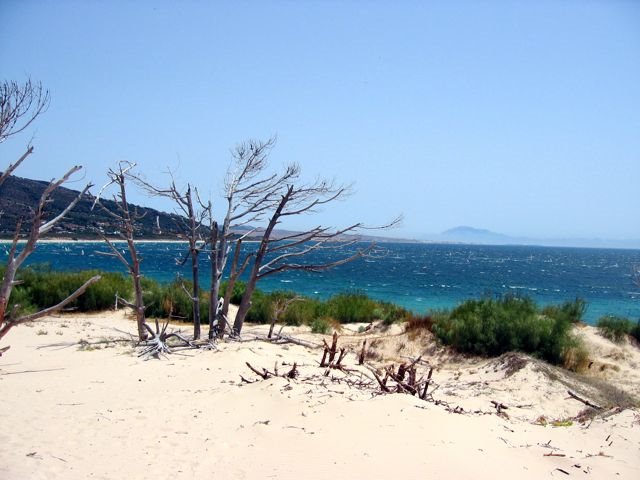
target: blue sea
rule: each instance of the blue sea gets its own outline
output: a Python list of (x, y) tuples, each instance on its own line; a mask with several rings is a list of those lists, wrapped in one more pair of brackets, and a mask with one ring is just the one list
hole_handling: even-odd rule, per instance
[[(264, 290), (292, 290), (308, 296), (323, 299), (344, 291), (361, 291), (374, 298), (395, 303), (419, 313), (455, 306), (466, 299), (487, 295), (518, 294), (530, 296), (541, 305), (558, 303), (580, 297), (589, 303), (584, 321), (593, 323), (602, 315), (619, 315), (634, 319), (640, 318), (640, 288), (634, 283), (633, 266), (640, 265), (640, 250), (596, 249), (517, 246), (481, 246), (475, 245), (386, 243), (378, 246), (369, 256), (322, 273), (289, 272), (265, 278), (258, 286)], [(32, 264), (50, 264), (52, 268), (60, 270), (96, 269), (124, 272), (124, 268), (116, 259), (98, 254), (109, 251), (105, 244), (88, 242), (40, 243), (28, 262)], [(162, 282), (174, 280), (178, 276), (190, 277), (189, 266), (179, 266), (176, 260), (184, 257), (186, 247), (180, 243), (140, 242), (138, 249), (143, 258), (142, 269), (145, 276)], [(308, 260), (312, 262), (325, 262), (336, 254), (327, 250), (314, 253)], [(208, 288), (209, 278), (207, 254), (202, 254), (203, 285)], [(4, 248), (0, 252), (0, 260), (7, 255)], [(120, 247), (123, 251), (127, 248), (123, 242)], [(247, 244), (248, 250), (256, 245)]]

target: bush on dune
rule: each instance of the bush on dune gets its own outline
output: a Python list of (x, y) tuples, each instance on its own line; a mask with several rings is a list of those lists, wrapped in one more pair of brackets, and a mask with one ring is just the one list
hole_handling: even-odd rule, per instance
[(616, 343), (621, 343), (636, 327), (629, 319), (615, 316), (604, 316), (599, 319), (597, 323), (597, 328), (600, 334), (606, 338)]
[(579, 341), (572, 333), (572, 325), (580, 312), (582, 301), (569, 302), (553, 309), (548, 308), (540, 312), (533, 301), (528, 297), (505, 296), (497, 299), (491, 298), (466, 301), (451, 311), (449, 315), (440, 317), (432, 326), (432, 330), (443, 344), (451, 346), (461, 352), (485, 356), (497, 356), (510, 351), (520, 351), (534, 355), (555, 364), (562, 364), (567, 353), (579, 346)]
[(341, 323), (351, 323), (370, 322), (379, 319), (379, 311), (376, 310), (378, 306), (376, 302), (364, 294), (359, 292), (352, 293), (342, 293), (330, 298), (327, 302), (327, 312), (330, 317)]

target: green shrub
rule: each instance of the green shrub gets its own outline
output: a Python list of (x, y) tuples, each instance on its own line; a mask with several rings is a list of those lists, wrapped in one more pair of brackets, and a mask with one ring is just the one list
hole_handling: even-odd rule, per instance
[(585, 300), (577, 297), (572, 301), (567, 301), (559, 305), (550, 305), (545, 307), (542, 311), (543, 314), (558, 320), (567, 321), (574, 324), (580, 322), (586, 310), (587, 305)]
[(10, 313), (15, 307), (15, 314), (19, 316), (36, 312), (39, 308), (32, 304), (31, 298), (28, 289), (24, 288), (21, 286), (17, 286), (12, 289), (7, 309)]
[(378, 302), (378, 310), (382, 313), (379, 317), (385, 325), (390, 325), (397, 322), (408, 321), (413, 317), (412, 313), (404, 308), (389, 302)]
[(273, 300), (268, 295), (257, 289), (253, 293), (251, 299), (251, 305), (245, 320), (248, 322), (264, 324), (265, 323), (270, 323), (274, 314), (274, 309)]
[(597, 327), (600, 334), (611, 341), (618, 343), (622, 342), (637, 326), (634, 327), (633, 323), (629, 319), (615, 316), (604, 316), (599, 319), (597, 323)]
[(18, 273), (17, 278), (23, 283), (11, 293), (21, 296), (23, 301), (27, 300), (26, 304), (38, 309), (46, 308), (57, 304), (69, 296), (91, 277), (98, 274), (102, 277), (100, 281), (90, 286), (85, 293), (69, 304), (67, 308), (74, 308), (80, 311), (98, 311), (113, 308), (116, 293), (125, 298), (130, 298), (132, 290), (130, 279), (119, 273), (107, 273), (94, 270), (75, 272), (55, 272), (48, 267), (39, 266), (27, 268)]
[(630, 335), (640, 342), (640, 320), (638, 320), (638, 321), (633, 327), (629, 333)]
[[(101, 280), (89, 287), (84, 294), (79, 297), (76, 301), (78, 308), (82, 311), (97, 311), (110, 309), (114, 307), (116, 293), (123, 298), (131, 298), (133, 294), (133, 287), (130, 279), (119, 273), (107, 273), (101, 272)], [(88, 274), (83, 280), (84, 281), (89, 278)], [(95, 274), (99, 272), (91, 272), (91, 274)]]
[[(193, 284), (189, 281), (181, 279), (177, 279), (168, 284), (160, 284), (154, 281), (145, 278), (142, 283), (143, 291), (143, 299), (146, 309), (146, 317), (174, 318), (186, 321), (193, 321), (193, 303), (190, 297), (184, 289), (191, 291)], [(200, 290), (200, 323), (208, 323), (209, 301), (208, 292)]]
[[(241, 300), (246, 288), (246, 283), (238, 280), (234, 284), (231, 297), (229, 302), (235, 305), (240, 304)], [(220, 288), (220, 296), (224, 296), (228, 285), (228, 281), (222, 281)]]
[(325, 334), (329, 333), (332, 325), (330, 321), (326, 318), (315, 318), (310, 324), (312, 333), (316, 333)]
[(441, 316), (432, 326), (432, 330), (443, 343), (463, 352), (487, 356), (497, 356), (510, 351), (520, 351), (538, 356), (552, 363), (560, 364), (569, 350), (576, 347), (577, 341), (571, 332), (571, 318), (561, 306), (558, 311), (563, 312), (555, 317), (540, 313), (532, 300), (526, 297), (506, 296), (498, 299), (488, 298), (466, 301), (456, 308), (447, 316)]
[(311, 325), (314, 320), (325, 315), (327, 310), (326, 305), (318, 300), (309, 298), (300, 298), (302, 299), (292, 302), (287, 309), (282, 315), (280, 320), (286, 324), (292, 326), (307, 325)]
[(377, 306), (376, 302), (365, 295), (366, 294), (355, 292), (357, 293), (345, 293), (339, 294), (331, 298), (327, 302), (327, 312), (329, 316), (342, 323), (370, 322), (377, 319), (375, 314)]

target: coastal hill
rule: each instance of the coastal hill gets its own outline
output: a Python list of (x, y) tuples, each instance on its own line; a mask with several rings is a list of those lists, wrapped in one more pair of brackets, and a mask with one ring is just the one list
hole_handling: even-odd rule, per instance
[[(30, 226), (28, 221), (31, 217), (33, 207), (37, 204), (48, 182), (14, 176), (10, 176), (0, 187), (0, 238), (12, 238), (19, 219), (23, 219), (22, 231), (26, 234)], [(91, 195), (87, 195), (54, 228), (48, 237), (78, 239), (98, 239), (101, 232), (111, 237), (118, 235), (118, 226), (112, 217), (100, 207), (91, 210), (95, 198)], [(141, 239), (155, 240), (168, 239), (176, 239), (179, 235), (179, 229), (176, 224), (178, 216), (147, 207), (131, 204), (130, 208), (145, 216), (137, 222), (136, 236)], [(76, 190), (61, 187), (52, 194), (52, 201), (48, 208), (49, 218), (59, 213), (80, 193)], [(414, 242), (414, 240), (390, 238), (379, 236), (357, 236), (364, 241), (381, 243), (388, 242)], [(117, 211), (116, 202), (101, 197), (101, 202), (104, 207), (113, 212)], [(273, 232), (273, 238), (279, 238), (297, 233), (289, 230), (278, 229)], [(263, 233), (263, 229), (258, 229), (249, 235), (249, 239), (258, 239)], [(252, 226), (238, 227), (236, 234), (241, 235), (254, 228)]]
[[(10, 175), (0, 187), (0, 238), (12, 238), (19, 219), (23, 219), (22, 229), (25, 234), (30, 227), (29, 220), (32, 215), (33, 208), (38, 202), (49, 182), (34, 180)], [(55, 226), (49, 236), (83, 239), (95, 239), (102, 232), (110, 236), (117, 235), (119, 227), (109, 213), (98, 207), (92, 211), (94, 196), (86, 195), (67, 215), (64, 219)], [(177, 215), (165, 213), (151, 208), (131, 205), (131, 209), (137, 209), (138, 213), (145, 215), (139, 220), (136, 235), (143, 238), (175, 238), (179, 231), (175, 222)], [(47, 209), (50, 214), (48, 218), (59, 213), (80, 193), (75, 190), (61, 187), (52, 194), (52, 200)], [(117, 211), (116, 201), (101, 198), (103, 206), (113, 212)]]

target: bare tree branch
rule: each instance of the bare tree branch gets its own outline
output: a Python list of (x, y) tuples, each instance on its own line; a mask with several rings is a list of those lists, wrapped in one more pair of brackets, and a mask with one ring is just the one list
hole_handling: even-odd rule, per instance
[[(50, 220), (45, 221), (46, 208), (50, 202), (52, 194), (74, 174), (82, 168), (76, 165), (59, 179), (51, 181), (42, 193), (31, 220), (31, 227), (26, 241), (18, 253), (22, 219), (18, 220), (0, 288), (0, 340), (15, 326), (44, 317), (60, 310), (83, 294), (89, 286), (100, 280), (100, 276), (92, 277), (73, 293), (56, 305), (16, 319), (17, 305), (8, 314), (7, 310), (13, 288), (21, 282), (15, 280), (18, 270), (34, 250), (41, 236), (49, 231), (64, 218), (90, 188), (90, 183), (59, 213)], [(0, 143), (10, 136), (18, 133), (28, 127), (46, 108), (49, 102), (49, 92), (43, 90), (41, 84), (32, 84), (30, 80), (21, 86), (15, 82), (0, 82)], [(13, 164), (8, 167), (0, 177), (1, 185), (33, 151), (33, 147), (29, 146), (24, 154)], [(1, 350), (6, 351), (7, 346)]]
[[(120, 161), (116, 168), (111, 168), (106, 172), (109, 180), (100, 190), (94, 201), (92, 208), (98, 205), (118, 223), (121, 237), (126, 241), (130, 259), (126, 259), (114, 244), (104, 234), (100, 235), (113, 252), (113, 256), (117, 258), (129, 271), (134, 286), (136, 319), (139, 339), (142, 341), (147, 339), (147, 335), (144, 300), (141, 280), (142, 276), (140, 266), (142, 260), (137, 251), (135, 240), (135, 233), (136, 223), (143, 215), (138, 214), (137, 209), (131, 210), (127, 198), (127, 180), (136, 177), (132, 172), (137, 164), (126, 161)], [(118, 190), (114, 197), (118, 212), (114, 212), (103, 206), (100, 202), (101, 195), (112, 185), (116, 185)]]
[(14, 81), (9, 82), (5, 81), (0, 84), (0, 144), (8, 138), (21, 132), (27, 128), (39, 115), (45, 112), (49, 105), (50, 101), (50, 96), (49, 91), (43, 88), (41, 82), (33, 82), (29, 78), (25, 83), (21, 84)]
[(187, 260), (191, 259), (192, 279), (192, 291), (188, 292), (183, 283), (182, 289), (187, 293), (193, 305), (194, 340), (199, 339), (201, 330), (200, 325), (200, 295), (199, 272), (199, 255), (206, 247), (208, 239), (202, 235), (206, 229), (205, 221), (211, 217), (211, 203), (203, 202), (196, 188), (188, 184), (183, 190), (177, 187), (173, 174), (169, 171), (170, 182), (168, 187), (162, 188), (155, 186), (138, 176), (133, 177), (135, 182), (152, 195), (168, 198), (173, 201), (179, 216), (176, 222), (177, 226), (188, 243), (188, 249), (183, 258), (178, 260), (178, 264), (183, 265)]
[(17, 168), (28, 156), (32, 154), (34, 150), (34, 146), (29, 146), (23, 155), (14, 163), (9, 165), (5, 171), (4, 171), (0, 177), (0, 185), (2, 185), (7, 178), (12, 175)]
[[(266, 227), (262, 233), (261, 241), (252, 258), (253, 262), (233, 327), (233, 333), (239, 336), (245, 318), (250, 306), (250, 300), (258, 281), (264, 277), (285, 271), (298, 270), (312, 272), (318, 272), (342, 265), (362, 257), (372, 250), (373, 244), (369, 243), (353, 251), (347, 251), (347, 247), (355, 245), (359, 239), (355, 234), (365, 227), (360, 221), (342, 229), (334, 230), (327, 227), (318, 226), (305, 231), (287, 235), (279, 238), (273, 236), (275, 228), (286, 217), (311, 213), (320, 207), (343, 198), (351, 192), (351, 186), (337, 185), (331, 181), (321, 179), (309, 184), (299, 184), (295, 182), (299, 174), (299, 169), (294, 167), (279, 178), (283, 181), (274, 185), (274, 189), (267, 198), (272, 199), (276, 194), (279, 202), (269, 205), (270, 216)], [(313, 252), (321, 249), (329, 249), (335, 252), (343, 250), (344, 254), (330, 261), (320, 263), (300, 261), (306, 258)], [(399, 222), (399, 218), (386, 225), (379, 228), (390, 228)]]

